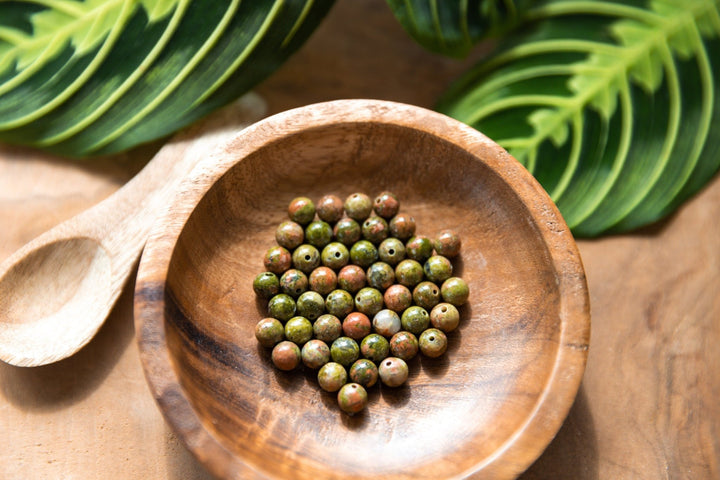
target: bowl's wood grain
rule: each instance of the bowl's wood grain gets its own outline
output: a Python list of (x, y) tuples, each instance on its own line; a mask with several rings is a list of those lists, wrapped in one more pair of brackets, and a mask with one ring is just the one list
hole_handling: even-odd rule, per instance
[[(521, 473), (542, 451), (560, 427), (575, 396), (584, 369), (589, 338), (589, 305), (583, 269), (574, 241), (556, 208), (531, 176), (501, 148), (477, 132), (443, 116), (419, 108), (386, 102), (356, 100), (324, 103), (280, 114), (254, 126), (213, 154), (191, 176), (148, 242), (140, 267), (136, 289), (136, 330), (149, 384), (166, 417), (194, 454), (215, 474), (228, 477), (343, 478), (350, 476), (431, 479), (473, 475), (486, 478), (509, 478)], [(398, 389), (372, 387), (368, 409), (350, 418), (337, 409), (334, 395), (319, 390), (312, 371), (280, 372), (271, 366), (268, 351), (258, 346), (253, 334), (254, 325), (266, 312), (252, 292), (252, 278), (262, 270), (262, 255), (274, 242), (273, 229), (286, 218), (286, 205), (295, 196), (347, 195), (358, 190), (372, 195), (389, 188), (401, 198), (401, 210), (415, 216), (420, 234), (433, 235), (443, 228), (454, 228), (463, 236), (463, 250), (455, 270), (471, 286), (470, 302), (461, 308), (462, 326), (449, 336), (449, 350), (441, 359), (412, 359), (409, 384)]]

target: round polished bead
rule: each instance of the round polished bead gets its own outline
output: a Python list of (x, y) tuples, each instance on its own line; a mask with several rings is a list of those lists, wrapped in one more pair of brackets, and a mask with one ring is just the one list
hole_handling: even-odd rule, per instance
[(303, 345), (301, 352), (303, 364), (309, 368), (314, 369), (318, 369), (330, 361), (330, 349), (326, 343), (317, 339), (312, 339)]
[(409, 259), (405, 259), (398, 264), (395, 268), (395, 278), (398, 283), (408, 288), (413, 288), (424, 279), (424, 275), (423, 266), (415, 260)]
[(366, 286), (366, 273), (362, 268), (356, 265), (347, 265), (338, 272), (338, 287), (354, 294)]
[(460, 318), (459, 313), (456, 307), (449, 303), (440, 303), (433, 307), (430, 313), (430, 321), (432, 326), (447, 333), (453, 331), (458, 327)]
[(367, 359), (360, 359), (353, 363), (349, 370), (349, 377), (351, 381), (359, 384), (364, 387), (369, 388), (376, 384), (378, 377), (378, 370), (376, 365), (371, 361)]
[(371, 216), (362, 223), (362, 235), (364, 239), (369, 241), (376, 245), (379, 244), (388, 237), (389, 232), (389, 228), (386, 220), (378, 216)]
[(379, 376), (383, 384), (390, 387), (397, 387), (405, 383), (408, 377), (409, 372), (407, 364), (404, 360), (396, 357), (388, 357), (382, 361), (378, 367)]
[(290, 341), (298, 345), (302, 345), (312, 338), (313, 332), (312, 323), (307, 318), (300, 316), (295, 316), (288, 320), (285, 326), (285, 338)]
[(412, 304), (412, 293), (408, 288), (400, 284), (394, 284), (386, 290), (383, 297), (386, 308), (394, 311), (400, 314)]
[(269, 315), (274, 318), (282, 322), (287, 321), (295, 315), (296, 307), (295, 301), (290, 295), (280, 293), (269, 299), (268, 306)]
[(430, 328), (421, 333), (418, 340), (420, 351), (426, 356), (433, 358), (441, 356), (447, 350), (447, 336), (441, 330), (434, 328)]
[(417, 355), (419, 348), (417, 337), (412, 333), (404, 330), (393, 335), (389, 342), (390, 348), (390, 354), (395, 357), (400, 358), (407, 361), (413, 358)]
[(387, 309), (383, 309), (373, 316), (373, 327), (376, 333), (386, 337), (391, 337), (396, 333), (402, 329), (401, 317), (394, 311)]
[(433, 243), (431, 239), (425, 236), (419, 235), (411, 238), (405, 245), (407, 258), (415, 260), (422, 264), (433, 255)]
[(323, 265), (332, 269), (338, 270), (348, 264), (350, 257), (349, 251), (345, 245), (339, 242), (331, 242), (324, 247), (321, 253), (321, 261)]
[(274, 273), (267, 271), (269, 272), (262, 272), (256, 276), (253, 282), (253, 290), (257, 296), (264, 299), (268, 299), (280, 292), (280, 283), (278, 278)]
[(303, 244), (295, 249), (292, 255), (292, 263), (295, 268), (307, 274), (311, 273), (316, 268), (320, 265), (320, 253), (316, 247), (308, 244)]
[(286, 248), (279, 246), (273, 246), (268, 249), (265, 254), (263, 260), (263, 264), (266, 270), (279, 275), (281, 274), (291, 267), (292, 263), (292, 257), (290, 253)]
[(357, 383), (347, 383), (340, 388), (337, 397), (338, 404), (341, 410), (350, 415), (356, 414), (363, 410), (367, 406), (368, 400), (367, 393), (364, 387)]
[(330, 392), (337, 392), (347, 381), (347, 371), (343, 366), (335, 362), (328, 362), (319, 369), (318, 374), (318, 382), (320, 387), (324, 390)]
[(304, 228), (299, 224), (292, 221), (285, 221), (278, 226), (275, 232), (275, 238), (278, 244), (279, 245), (291, 251), (293, 250), (303, 243), (304, 239)]
[(306, 291), (299, 296), (296, 302), (296, 312), (297, 314), (306, 318), (311, 321), (316, 319), (324, 313), (325, 305), (325, 299), (318, 292), (312, 291)]
[(255, 336), (259, 343), (264, 347), (272, 347), (284, 339), (284, 327), (276, 318), (263, 318), (256, 325), (255, 332)]
[(382, 262), (375, 262), (367, 270), (366, 274), (368, 285), (373, 288), (384, 291), (395, 283), (395, 275), (393, 267), (386, 263)]
[(291, 220), (301, 225), (305, 225), (311, 222), (315, 215), (315, 206), (311, 199), (304, 197), (297, 197), (291, 201), (288, 207), (288, 214)]
[(400, 206), (397, 196), (393, 193), (388, 191), (383, 191), (374, 199), (374, 210), (377, 215), (386, 219), (390, 219), (397, 214)]
[(348, 217), (344, 217), (337, 222), (333, 228), (333, 232), (336, 240), (347, 246), (352, 246), (353, 244), (361, 239), (361, 227), (359, 223), (353, 219)]
[(450, 258), (459, 255), (461, 248), (461, 240), (459, 234), (453, 230), (446, 229), (441, 231), (434, 240), (434, 247), (437, 254)]
[(316, 339), (321, 340), (327, 343), (331, 343), (336, 339), (342, 335), (342, 325), (340, 321), (336, 316), (329, 314), (323, 314), (314, 321), (313, 328), (313, 332)]
[(416, 286), (413, 291), (413, 299), (415, 304), (429, 311), (441, 301), (441, 295), (440, 288), (435, 283), (428, 281), (423, 281)]
[(344, 211), (343, 203), (342, 199), (335, 195), (330, 194), (322, 197), (318, 202), (316, 206), (316, 211), (319, 218), (324, 221), (330, 223), (336, 222), (342, 218)]
[(352, 312), (355, 307), (353, 296), (347, 291), (340, 289), (336, 289), (328, 294), (325, 303), (326, 312), (339, 318), (343, 318)]
[(466, 303), (469, 297), (469, 287), (465, 281), (458, 277), (451, 277), (443, 282), (441, 288), (441, 294), (444, 301), (455, 306), (460, 306)]
[(347, 197), (344, 203), (344, 209), (347, 216), (359, 222), (364, 221), (370, 214), (372, 212), (373, 206), (372, 200), (366, 194), (360, 193), (354, 193)]
[(401, 320), (402, 328), (416, 335), (420, 335), (424, 330), (428, 328), (430, 320), (428, 312), (424, 308), (417, 306), (411, 306), (402, 313)]
[(358, 291), (355, 297), (355, 308), (359, 311), (369, 316), (373, 316), (382, 309), (384, 305), (382, 293), (377, 289), (370, 287), (366, 287)]
[(348, 367), (359, 358), (359, 352), (360, 354), (358, 343), (352, 338), (345, 336), (341, 336), (332, 342), (330, 349), (332, 360), (346, 367)]
[(294, 369), (300, 365), (301, 359), (301, 352), (299, 347), (295, 343), (286, 340), (279, 343), (273, 348), (271, 355), (271, 359), (274, 365), (280, 370), (289, 371)]
[(360, 344), (360, 348), (362, 356), (376, 363), (379, 362), (388, 356), (389, 352), (389, 342), (385, 337), (377, 333), (372, 333), (363, 338)]
[(406, 214), (396, 214), (389, 222), (390, 236), (397, 238), (403, 241), (406, 241), (414, 235), (416, 228), (416, 223), (414, 217)]
[(342, 323), (342, 327), (344, 335), (355, 340), (361, 340), (370, 333), (372, 327), (371, 322), (367, 315), (360, 312), (353, 312), (346, 316)]
[(331, 242), (333, 235), (332, 227), (326, 222), (320, 220), (316, 220), (308, 224), (305, 228), (305, 243), (312, 245), (317, 248), (321, 249)]
[(281, 292), (296, 298), (307, 290), (309, 284), (307, 276), (301, 271), (295, 268), (291, 268), (282, 274), (279, 281)]
[(322, 295), (326, 295), (337, 288), (337, 274), (330, 268), (323, 266), (314, 269), (309, 276), (309, 288), (314, 291)]
[(378, 248), (378, 255), (380, 260), (393, 266), (397, 265), (401, 261), (405, 258), (405, 246), (402, 241), (394, 237), (390, 237), (381, 242)]
[(378, 260), (378, 252), (376, 247), (369, 240), (360, 240), (352, 245), (350, 249), (350, 262), (363, 268), (366, 268)]
[(451, 261), (442, 255), (434, 255), (427, 260), (424, 265), (423, 268), (425, 275), (430, 281), (440, 284), (452, 276), (453, 269)]

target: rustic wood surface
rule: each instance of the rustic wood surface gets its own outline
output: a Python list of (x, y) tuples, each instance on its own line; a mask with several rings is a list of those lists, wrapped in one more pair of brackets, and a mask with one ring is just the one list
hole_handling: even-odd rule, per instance
[[(666, 221), (633, 234), (578, 242), (588, 278), (593, 321), (591, 345), (584, 382), (567, 420), (544, 454), (520, 478), (525, 479), (677, 479), (712, 479), (720, 477), (720, 348), (720, 177)], [(133, 334), (131, 281), (99, 335), (75, 356), (50, 366), (27, 369), (0, 364), (0, 478), (99, 478), (206, 479), (211, 478), (178, 441), (165, 424), (145, 382)], [(270, 105), (270, 113), (322, 100), (356, 97), (388, 99), (430, 107), (448, 83), (473, 62), (473, 58), (460, 62), (433, 56), (415, 45), (398, 26), (382, 0), (358, 2), (340, 0), (311, 41), (257, 90)], [(102, 200), (129, 180), (159, 147), (157, 143), (123, 155), (78, 164), (25, 149), (0, 146), (0, 258), (4, 258), (43, 231)]]

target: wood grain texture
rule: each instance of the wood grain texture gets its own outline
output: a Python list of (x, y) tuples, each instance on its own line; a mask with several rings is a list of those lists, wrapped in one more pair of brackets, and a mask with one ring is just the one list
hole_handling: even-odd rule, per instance
[[(199, 164), (157, 224), (142, 256), (136, 288), (136, 327), (142, 360), (150, 383), (165, 416), (194, 453), (212, 472), (227, 478), (345, 478), (351, 476), (436, 479), (470, 475), (479, 478), (515, 478), (539, 455), (558, 429), (573, 400), (584, 369), (589, 339), (589, 306), (584, 273), (574, 241), (554, 205), (532, 177), (501, 148), (477, 132), (440, 114), (398, 103), (364, 100), (350, 100), (317, 104), (280, 114), (254, 125)], [(333, 395), (321, 392), (311, 371), (284, 373), (277, 371), (252, 334), (255, 324), (266, 315), (266, 306), (252, 294), (252, 279), (263, 270), (262, 255), (274, 243), (274, 230), (286, 218), (287, 204), (297, 195), (317, 199), (330, 192), (344, 198), (357, 190), (374, 196), (386, 189), (401, 198), (401, 211), (414, 215), (420, 232), (434, 237), (443, 227), (459, 231), (465, 241), (455, 272), (468, 282), (472, 300), (460, 309), (464, 321), (456, 334), (450, 336), (449, 352), (440, 359), (417, 358), (410, 362), (411, 376), (405, 388), (371, 390), (370, 406), (362, 415), (350, 418), (337, 411)]]

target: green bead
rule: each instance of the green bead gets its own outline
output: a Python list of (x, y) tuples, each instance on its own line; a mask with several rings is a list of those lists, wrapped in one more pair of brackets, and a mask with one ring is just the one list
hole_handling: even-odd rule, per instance
[(383, 294), (378, 290), (371, 287), (365, 287), (358, 292), (355, 296), (355, 308), (359, 311), (370, 317), (372, 317), (382, 309), (384, 305)]
[(442, 230), (434, 240), (434, 247), (437, 254), (450, 258), (456, 256), (460, 253), (461, 245), (461, 240), (459, 234), (452, 230)]
[(314, 337), (327, 343), (330, 343), (342, 335), (342, 323), (337, 317), (331, 314), (323, 314), (314, 321), (313, 328)]
[(465, 281), (458, 277), (451, 277), (444, 281), (441, 287), (441, 294), (444, 301), (455, 306), (460, 306), (466, 303), (469, 297), (469, 287)]
[(295, 316), (288, 320), (285, 326), (285, 338), (290, 341), (298, 345), (302, 345), (312, 338), (313, 334), (313, 327), (311, 322), (307, 318), (300, 316)]
[(303, 243), (304, 239), (304, 228), (299, 224), (292, 221), (285, 221), (278, 226), (275, 232), (275, 238), (278, 244), (279, 245), (291, 251), (293, 250)]
[(339, 242), (332, 242), (323, 248), (321, 255), (321, 261), (323, 265), (334, 270), (338, 270), (347, 265), (350, 259), (350, 255), (349, 251), (345, 245)]
[(313, 339), (305, 343), (301, 351), (302, 360), (304, 365), (312, 369), (318, 369), (330, 361), (330, 349), (326, 343), (317, 339)]
[(441, 330), (447, 333), (456, 329), (459, 324), (460, 317), (457, 308), (453, 305), (449, 303), (439, 303), (430, 311), (430, 321), (433, 327)]
[(253, 290), (257, 296), (264, 299), (268, 299), (280, 292), (280, 283), (278, 277), (273, 273), (268, 271), (258, 274), (253, 281)]
[(376, 247), (369, 240), (360, 240), (352, 245), (350, 252), (350, 262), (363, 268), (367, 268), (378, 260), (378, 252)]
[(329, 293), (326, 298), (325, 304), (326, 312), (339, 318), (344, 318), (353, 311), (355, 306), (353, 296), (348, 292), (341, 289), (337, 289)]
[(389, 228), (387, 222), (382, 217), (376, 216), (371, 216), (363, 222), (361, 229), (362, 231), (363, 238), (375, 244), (379, 244), (389, 236)]
[(364, 357), (376, 363), (381, 361), (388, 356), (389, 350), (389, 341), (383, 336), (376, 333), (372, 333), (363, 338), (360, 344), (360, 349), (363, 356)]
[(368, 269), (366, 273), (367, 282), (370, 287), (383, 291), (392, 286), (395, 282), (395, 275), (393, 267), (386, 263), (382, 262), (374, 262)]
[(316, 248), (321, 249), (331, 242), (333, 235), (332, 227), (324, 221), (319, 220), (317, 221), (313, 221), (306, 226), (304, 235), (305, 237), (305, 242), (316, 247)]
[(319, 369), (318, 374), (318, 382), (320, 387), (324, 390), (330, 392), (337, 392), (347, 381), (347, 372), (343, 366), (335, 362), (328, 362)]
[(440, 284), (452, 276), (453, 268), (450, 260), (443, 256), (438, 255), (434, 255), (427, 260), (424, 265), (423, 268), (425, 275), (430, 281)]
[(441, 295), (440, 289), (435, 283), (428, 281), (423, 281), (415, 287), (412, 294), (415, 304), (429, 311), (441, 301)]
[(325, 305), (325, 300), (322, 295), (313, 291), (306, 291), (300, 295), (296, 302), (296, 313), (310, 320), (314, 320), (324, 313)]
[(353, 363), (349, 370), (349, 377), (351, 381), (359, 384), (364, 387), (369, 388), (376, 384), (378, 377), (378, 371), (376, 365), (371, 361), (367, 359), (360, 359)]
[(284, 327), (276, 318), (265, 318), (256, 323), (255, 336), (259, 343), (264, 347), (272, 347), (284, 339)]
[(408, 288), (413, 288), (423, 280), (424, 276), (423, 266), (415, 260), (409, 259), (405, 259), (398, 264), (395, 268), (395, 278), (398, 283)]
[(397, 265), (401, 261), (405, 259), (406, 251), (405, 246), (401, 240), (391, 237), (382, 241), (378, 248), (378, 255), (380, 260), (393, 266)]
[(423, 263), (432, 256), (434, 247), (432, 240), (424, 236), (414, 236), (405, 244), (407, 258), (415, 260), (422, 264)]
[(344, 203), (344, 209), (348, 217), (360, 222), (366, 219), (370, 214), (372, 212), (373, 206), (372, 200), (366, 194), (360, 193), (354, 193), (347, 197)]
[(401, 320), (402, 328), (416, 335), (420, 335), (424, 330), (428, 328), (430, 320), (428, 312), (424, 308), (417, 306), (411, 306), (402, 313)]
[(304, 197), (297, 197), (291, 201), (288, 207), (288, 214), (291, 220), (301, 225), (305, 225), (312, 221), (315, 215), (315, 206), (311, 199)]
[(346, 367), (350, 366), (354, 362), (359, 358), (359, 347), (356, 341), (350, 337), (342, 336), (332, 342), (330, 349), (332, 360)]
[(366, 407), (368, 401), (366, 389), (358, 383), (347, 383), (340, 388), (337, 397), (338, 404), (341, 410), (350, 415), (353, 415), (360, 412)]
[(295, 315), (296, 305), (292, 297), (283, 293), (273, 296), (268, 303), (268, 310), (270, 316), (277, 319), (282, 322), (287, 321)]
[(320, 253), (316, 247), (309, 244), (304, 244), (296, 248), (292, 255), (292, 263), (295, 268), (307, 274), (309, 274), (320, 265)]
[(447, 336), (441, 330), (434, 328), (430, 328), (424, 331), (423, 331), (418, 340), (419, 348), (422, 353), (426, 356), (433, 358), (439, 357), (441, 355), (447, 350)]
[(413, 358), (417, 355), (419, 348), (417, 337), (413, 333), (406, 331), (400, 331), (391, 338), (389, 343), (391, 355), (400, 359), (407, 361)]
[(346, 217), (339, 220), (334, 226), (333, 231), (336, 240), (347, 246), (352, 246), (353, 244), (361, 239), (361, 228), (359, 223), (353, 219), (348, 217)]
[(293, 268), (286, 271), (280, 278), (279, 282), (281, 291), (286, 294), (296, 298), (308, 289), (308, 278), (302, 271)]

